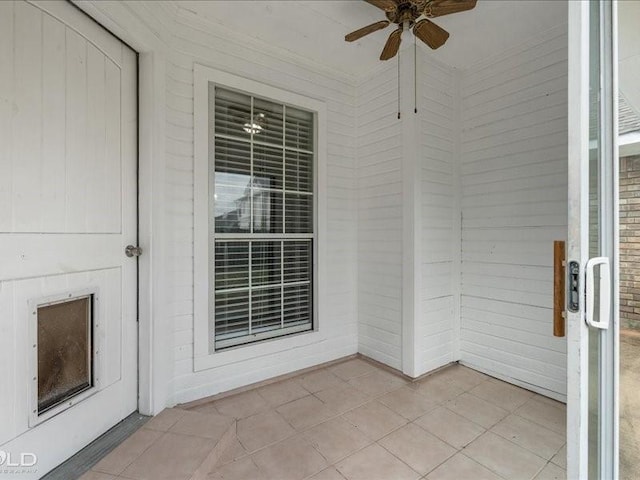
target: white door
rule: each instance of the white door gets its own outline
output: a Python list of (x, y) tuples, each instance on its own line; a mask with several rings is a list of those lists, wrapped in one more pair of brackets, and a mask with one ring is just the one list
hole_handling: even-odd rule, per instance
[(124, 247), (137, 241), (136, 54), (69, 3), (61, 1), (24, 2), (0, 1), (0, 476), (22, 469), (17, 478), (38, 478), (137, 409), (137, 260), (126, 256)]
[(568, 478), (612, 480), (618, 478), (618, 268), (618, 210), (617, 103), (616, 2), (607, 0), (599, 2), (569, 2), (569, 170), (568, 321)]

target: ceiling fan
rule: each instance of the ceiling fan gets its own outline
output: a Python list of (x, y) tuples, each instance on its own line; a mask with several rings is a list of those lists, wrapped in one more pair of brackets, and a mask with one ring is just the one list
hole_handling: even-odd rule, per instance
[(469, 10), (475, 7), (477, 0), (365, 0), (369, 3), (385, 11), (387, 20), (380, 21), (354, 31), (345, 36), (345, 41), (352, 42), (374, 32), (385, 28), (391, 24), (395, 24), (399, 27), (391, 33), (383, 49), (380, 60), (388, 60), (396, 55), (400, 47), (402, 31), (412, 29), (414, 35), (433, 49), (441, 47), (447, 40), (449, 36), (448, 32), (429, 20), (429, 18), (433, 18)]

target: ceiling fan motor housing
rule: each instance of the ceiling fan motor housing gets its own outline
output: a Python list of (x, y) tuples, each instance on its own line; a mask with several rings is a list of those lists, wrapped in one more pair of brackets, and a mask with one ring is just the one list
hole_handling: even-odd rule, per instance
[(400, 25), (408, 25), (408, 29), (414, 25), (415, 21), (421, 14), (417, 4), (410, 2), (403, 2), (398, 5), (396, 9), (389, 11), (390, 10), (385, 11), (387, 19), (392, 23)]

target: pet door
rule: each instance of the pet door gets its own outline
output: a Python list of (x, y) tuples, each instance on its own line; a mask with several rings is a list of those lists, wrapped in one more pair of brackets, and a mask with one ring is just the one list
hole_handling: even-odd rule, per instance
[(37, 304), (33, 311), (36, 318), (36, 341), (34, 346), (37, 352), (37, 376), (34, 380), (37, 384), (37, 407), (33, 413), (40, 417), (48, 413), (54, 414), (64, 408), (56, 408), (64, 404), (66, 408), (81, 399), (81, 394), (91, 389), (94, 385), (94, 294)]

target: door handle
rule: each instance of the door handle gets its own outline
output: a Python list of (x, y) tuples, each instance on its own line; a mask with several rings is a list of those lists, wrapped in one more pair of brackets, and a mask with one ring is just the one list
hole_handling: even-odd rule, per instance
[(131, 245), (127, 245), (125, 249), (125, 255), (128, 257), (139, 257), (142, 253), (142, 248), (135, 246)]
[(553, 334), (557, 337), (565, 337), (565, 293), (566, 289), (565, 278), (566, 263), (565, 256), (565, 241), (554, 241), (554, 293), (553, 316)]
[[(611, 282), (610, 263), (608, 257), (596, 257), (588, 260), (586, 267), (586, 306), (585, 319), (587, 324), (592, 327), (605, 330), (609, 328), (610, 318), (611, 296)], [(594, 320), (595, 270), (595, 266), (600, 266), (599, 285), (599, 320)]]

